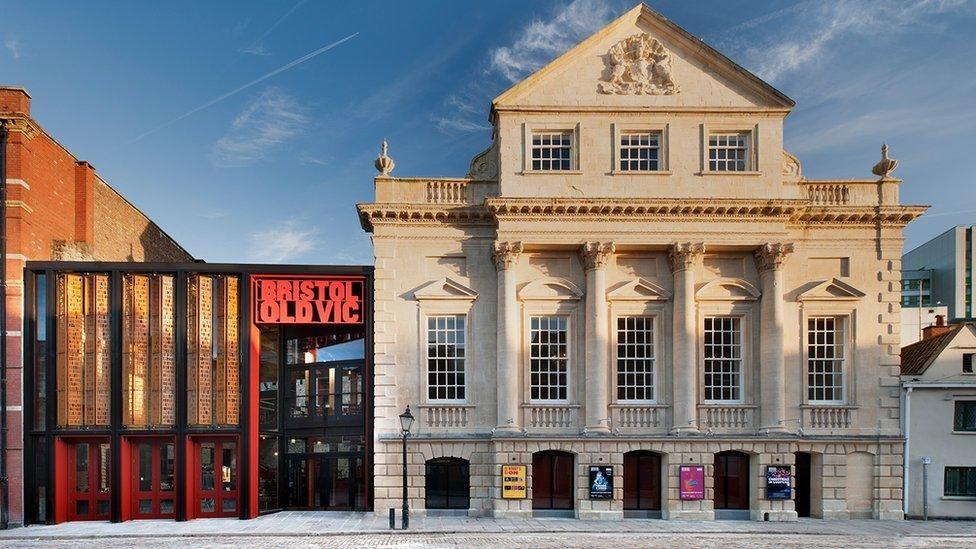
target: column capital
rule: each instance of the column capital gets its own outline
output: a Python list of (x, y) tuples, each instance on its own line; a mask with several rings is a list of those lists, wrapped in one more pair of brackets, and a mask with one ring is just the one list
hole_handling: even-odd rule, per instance
[(600, 268), (605, 268), (608, 263), (610, 258), (615, 251), (615, 244), (612, 242), (585, 242), (581, 248), (580, 253), (583, 259), (585, 270), (590, 270)]
[(672, 272), (676, 272), (692, 269), (702, 257), (705, 251), (705, 247), (704, 243), (675, 243), (667, 250)]
[(496, 267), (499, 271), (512, 268), (517, 264), (519, 257), (523, 250), (523, 246), (521, 242), (507, 242), (495, 242), (493, 246), (492, 257)]
[(766, 243), (755, 251), (755, 255), (759, 271), (762, 272), (780, 269), (789, 255), (793, 253), (795, 246), (791, 243)]

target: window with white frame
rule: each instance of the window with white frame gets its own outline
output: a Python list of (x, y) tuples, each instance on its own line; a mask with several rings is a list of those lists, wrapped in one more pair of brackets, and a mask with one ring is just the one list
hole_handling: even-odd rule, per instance
[(617, 399), (621, 401), (653, 401), (655, 397), (655, 368), (654, 323), (653, 317), (619, 317), (617, 321)]
[(618, 153), (619, 159), (618, 167), (620, 171), (657, 171), (661, 169), (661, 132), (649, 131), (625, 131), (620, 134)]
[(807, 338), (807, 370), (808, 402), (839, 403), (844, 401), (845, 336), (843, 319), (838, 317), (808, 317)]
[(427, 382), (428, 400), (433, 401), (445, 400), (450, 401), (465, 400), (466, 324), (466, 316), (462, 314), (431, 316), (427, 317)]
[(742, 398), (742, 341), (741, 318), (728, 316), (705, 317), (703, 335), (704, 376), (705, 402), (740, 402)]
[(531, 316), (530, 321), (530, 353), (530, 399), (535, 400), (550, 400), (563, 401), (568, 399), (568, 318), (563, 316)]
[(750, 148), (751, 132), (714, 132), (709, 134), (708, 149), (708, 170), (714, 172), (742, 172), (751, 170)]
[(530, 151), (531, 155), (531, 170), (536, 171), (567, 171), (573, 169), (573, 131), (540, 131), (531, 133)]

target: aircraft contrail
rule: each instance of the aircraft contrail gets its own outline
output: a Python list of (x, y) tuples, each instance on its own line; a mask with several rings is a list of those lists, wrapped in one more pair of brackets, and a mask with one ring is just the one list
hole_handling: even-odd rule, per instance
[(262, 76), (224, 94), (202, 105), (195, 108), (176, 118), (158, 126), (136, 137), (131, 143), (137, 142), (150, 135), (162, 129), (234, 95), (263, 81), (330, 50), (353, 38), (360, 33), (356, 32), (344, 38), (313, 51), (278, 68)]

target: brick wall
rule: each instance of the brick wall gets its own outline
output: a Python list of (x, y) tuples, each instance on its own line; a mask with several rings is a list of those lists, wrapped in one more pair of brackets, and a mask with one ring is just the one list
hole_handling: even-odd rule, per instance
[(42, 129), (30, 115), (31, 98), (23, 88), (0, 87), (0, 116), (9, 131), (7, 149), (7, 302), (8, 450), (8, 465), (11, 525), (23, 521), (22, 391), (23, 271), (26, 261), (34, 260), (176, 261), (192, 261), (193, 257), (147, 217), (100, 178), (91, 164), (76, 158), (62, 145)]

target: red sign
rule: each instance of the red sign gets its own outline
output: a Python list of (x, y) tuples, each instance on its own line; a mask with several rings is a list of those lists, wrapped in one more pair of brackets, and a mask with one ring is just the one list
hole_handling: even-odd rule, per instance
[(679, 483), (680, 481), (679, 495), (681, 500), (701, 500), (705, 498), (704, 483), (704, 466), (694, 466), (682, 465), (679, 469)]
[(252, 279), (253, 318), (255, 324), (358, 324), (363, 322), (365, 281), (363, 277), (341, 276), (255, 275)]

